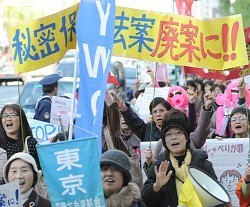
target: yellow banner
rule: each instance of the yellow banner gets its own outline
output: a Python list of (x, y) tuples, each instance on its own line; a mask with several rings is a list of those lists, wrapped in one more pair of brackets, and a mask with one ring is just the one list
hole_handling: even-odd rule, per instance
[(62, 59), (67, 50), (76, 48), (75, 22), (79, 4), (76, 5), (52, 15), (32, 21), (14, 25), (9, 26), (8, 30), (12, 54), (15, 68), (16, 72), (26, 72), (38, 69), (54, 63)]
[[(222, 18), (207, 20), (199, 20), (192, 17), (172, 14), (166, 14), (133, 9), (120, 7), (117, 7), (115, 25), (113, 55), (151, 61), (187, 66), (217, 70), (222, 70), (248, 64), (241, 14)], [(75, 48), (76, 44), (75, 27), (75, 22), (79, 4), (76, 5), (55, 14), (43, 18), (9, 27), (9, 35), (14, 63), (17, 72), (26, 72), (44, 67), (60, 60), (68, 49)]]
[(144, 60), (169, 63), (179, 65), (220, 70), (238, 66), (242, 66), (248, 64), (242, 20), (241, 15), (232, 16), (208, 20), (199, 20), (192, 17), (170, 14), (155, 13), (139, 10), (118, 7), (116, 11), (115, 33), (114, 42), (113, 55), (118, 56), (134, 58)]

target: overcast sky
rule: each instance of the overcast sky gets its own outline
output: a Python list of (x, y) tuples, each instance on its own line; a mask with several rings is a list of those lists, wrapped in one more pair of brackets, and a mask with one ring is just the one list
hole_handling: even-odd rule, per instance
[(154, 11), (163, 12), (169, 12), (173, 13), (173, 0), (116, 0), (116, 5), (121, 6), (133, 8), (144, 10)]

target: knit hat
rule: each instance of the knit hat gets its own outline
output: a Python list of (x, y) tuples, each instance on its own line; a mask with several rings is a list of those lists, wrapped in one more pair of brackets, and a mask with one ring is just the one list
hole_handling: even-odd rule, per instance
[(120, 150), (109, 150), (105, 152), (104, 152), (100, 160), (100, 165), (101, 167), (106, 165), (113, 166), (122, 171), (124, 175), (124, 181), (123, 185), (126, 186), (128, 185), (132, 178), (130, 172), (131, 165), (128, 157), (127, 154)]
[(10, 157), (10, 158), (5, 164), (3, 168), (3, 177), (6, 183), (10, 182), (8, 180), (8, 173), (11, 163), (15, 160), (20, 159), (32, 165), (33, 169), (36, 173), (37, 174), (34, 179), (35, 180), (35, 184), (34, 181), (32, 186), (34, 186), (36, 184), (38, 175), (40, 172), (38, 170), (37, 165), (34, 159), (30, 154), (22, 152), (18, 152), (20, 153), (16, 153)]
[(161, 134), (162, 142), (163, 146), (167, 149), (165, 139), (165, 133), (171, 128), (175, 127), (181, 129), (183, 131), (184, 131), (186, 138), (188, 142), (187, 143), (189, 147), (190, 141), (190, 132), (189, 130), (187, 121), (179, 118), (172, 118), (170, 119), (169, 119), (165, 121), (163, 121), (162, 129)]

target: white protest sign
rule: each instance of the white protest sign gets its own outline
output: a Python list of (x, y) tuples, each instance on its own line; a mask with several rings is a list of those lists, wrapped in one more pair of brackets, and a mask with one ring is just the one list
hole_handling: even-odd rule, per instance
[(150, 114), (149, 109), (150, 102), (156, 97), (161, 97), (167, 100), (168, 94), (170, 87), (163, 87), (155, 88), (151, 87), (149, 88), (145, 88), (145, 91), (142, 98), (140, 106), (138, 113), (140, 118), (146, 121), (146, 120)]
[(69, 126), (69, 123), (70, 119), (69, 114), (71, 111), (71, 99), (63, 98), (64, 97), (53, 96), (52, 99), (51, 110), (50, 123), (57, 124), (55, 125), (61, 126), (60, 120), (59, 120), (58, 115), (59, 113), (61, 118), (62, 124), (62, 126), (67, 127)]
[(57, 125), (45, 122), (39, 121), (34, 119), (28, 118), (28, 122), (31, 128), (33, 136), (37, 139), (38, 143), (49, 143), (51, 138), (55, 136), (60, 132), (61, 132), (61, 127), (57, 126)]
[(23, 206), (20, 198), (20, 193), (18, 181), (14, 181), (16, 182), (12, 182), (2, 185), (0, 185), (0, 206), (9, 207), (21, 207)]
[(249, 138), (241, 138), (237, 139), (233, 139), (224, 139), (221, 141), (215, 139), (211, 139), (207, 140), (203, 148), (208, 153), (209, 159), (212, 163), (217, 176), (219, 181), (224, 187), (232, 198), (232, 202), (233, 206), (239, 206), (239, 202), (237, 196), (235, 195), (235, 191), (237, 184), (240, 179), (244, 174), (247, 162), (247, 158), (249, 147)]
[(131, 108), (138, 114), (139, 110), (140, 109), (143, 97), (143, 93), (141, 93), (136, 100), (135, 104), (133, 104), (135, 105), (131, 104)]
[[(149, 148), (150, 144), (150, 142), (142, 142), (140, 143), (141, 157), (141, 162), (142, 172), (143, 178), (143, 182), (145, 182), (147, 178), (145, 172), (143, 168), (143, 165), (146, 160), (145, 158), (145, 154), (144, 152)], [(152, 140), (151, 145), (152, 152), (154, 152), (154, 151), (157, 141), (153, 141)]]
[[(215, 172), (218, 178), (217, 180), (222, 184), (229, 194), (232, 200), (233, 207), (239, 207), (239, 202), (237, 197), (235, 193), (236, 186), (241, 177), (244, 176), (245, 168), (247, 163), (247, 159), (249, 147), (249, 138), (234, 139), (236, 138), (229, 138), (227, 139), (223, 139), (222, 141), (214, 139), (208, 139), (204, 145), (203, 149), (207, 152), (208, 156), (208, 160), (212, 162)], [(145, 160), (144, 152), (149, 148), (149, 142), (141, 142), (141, 159), (142, 167)], [(153, 153), (157, 142), (153, 141), (155, 142), (151, 142), (151, 148)], [(143, 178), (143, 182), (147, 181), (146, 180), (146, 176), (144, 170), (142, 169)]]

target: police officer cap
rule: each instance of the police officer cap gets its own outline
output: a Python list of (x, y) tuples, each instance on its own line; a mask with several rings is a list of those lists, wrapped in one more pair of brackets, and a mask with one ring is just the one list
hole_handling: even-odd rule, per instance
[(58, 82), (58, 81), (61, 77), (57, 74), (53, 74), (43, 77), (42, 81), (41, 79), (39, 83), (39, 84), (44, 85), (50, 85), (55, 83)]

